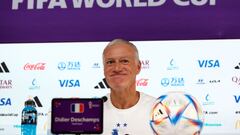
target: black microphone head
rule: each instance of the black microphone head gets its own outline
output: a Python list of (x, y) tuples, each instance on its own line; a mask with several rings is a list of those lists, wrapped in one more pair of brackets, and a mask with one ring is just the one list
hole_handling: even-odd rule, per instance
[(102, 98), (105, 103), (108, 99), (107, 96), (103, 96)]

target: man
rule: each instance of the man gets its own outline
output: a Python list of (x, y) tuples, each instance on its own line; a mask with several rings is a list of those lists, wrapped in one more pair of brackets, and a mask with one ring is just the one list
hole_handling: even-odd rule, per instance
[(149, 124), (150, 116), (150, 112), (154, 102), (156, 99), (136, 90), (136, 76), (140, 73), (141, 69), (141, 63), (139, 59), (138, 51), (135, 45), (125, 40), (121, 39), (115, 39), (106, 46), (103, 52), (103, 56), (104, 74), (108, 84), (109, 84), (111, 90), (107, 97), (108, 100), (104, 103), (104, 126), (103, 135), (149, 135), (154, 134)]
[[(136, 76), (140, 73), (141, 69), (141, 63), (139, 59), (138, 51), (135, 45), (125, 40), (121, 39), (115, 39), (106, 46), (103, 52), (103, 56), (104, 74), (108, 84), (111, 90), (109, 94), (106, 94), (107, 100), (104, 104), (104, 122), (103, 127), (104, 127), (102, 135), (153, 135), (153, 132), (150, 126), (150, 112), (152, 108), (155, 101), (155, 98), (152, 97), (136, 90)], [(49, 135), (52, 133), (48, 132)]]

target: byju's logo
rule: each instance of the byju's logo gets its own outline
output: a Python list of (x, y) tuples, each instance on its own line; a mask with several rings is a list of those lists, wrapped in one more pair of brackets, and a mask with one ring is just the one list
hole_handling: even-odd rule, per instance
[(238, 95), (239, 96), (235, 95), (234, 96), (235, 102), (238, 103), (239, 103), (240, 99), (240, 96)]
[(11, 89), (12, 87), (12, 80), (0, 80), (0, 89)]
[(170, 86), (184, 86), (184, 78), (182, 77), (172, 77), (170, 78), (162, 78), (161, 81), (161, 85), (165, 87)]
[(220, 67), (220, 63), (219, 60), (198, 60), (199, 67), (202, 68), (219, 68)]
[(240, 69), (240, 64), (239, 62), (237, 66), (235, 66), (235, 69)]
[(58, 67), (59, 70), (80, 70), (80, 66), (81, 66), (79, 61), (69, 61), (65, 62), (59, 62)]
[(80, 81), (78, 80), (59, 80), (60, 86), (63, 87), (80, 87)]
[(0, 107), (3, 106), (11, 106), (12, 104), (11, 103), (11, 99), (9, 98), (0, 98)]
[(218, 127), (222, 126), (222, 123), (217, 123), (219, 122), (214, 123), (210, 123), (206, 122), (205, 121), (204, 126), (209, 127)]
[(5, 63), (6, 62), (2, 62), (0, 65), (0, 73), (5, 73), (3, 72), (8, 73), (10, 72), (8, 68)]
[(171, 60), (168, 67), (167, 66), (167, 70), (177, 70), (178, 68), (178, 66), (177, 66), (175, 61), (173, 60), (175, 59), (171, 59)]
[(102, 80), (102, 81), (98, 83), (99, 84), (94, 87), (96, 89), (103, 89), (110, 88), (105, 78), (103, 79)]

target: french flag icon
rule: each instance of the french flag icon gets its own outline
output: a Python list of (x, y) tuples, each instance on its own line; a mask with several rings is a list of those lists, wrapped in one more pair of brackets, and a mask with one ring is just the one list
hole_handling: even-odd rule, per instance
[(84, 104), (82, 103), (74, 103), (72, 104), (71, 105), (71, 113), (83, 113), (84, 111)]

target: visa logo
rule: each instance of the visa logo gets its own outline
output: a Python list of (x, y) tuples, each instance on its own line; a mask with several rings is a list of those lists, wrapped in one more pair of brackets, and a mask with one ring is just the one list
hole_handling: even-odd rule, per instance
[(61, 88), (62, 87), (80, 87), (80, 83), (79, 80), (59, 80)]
[(221, 67), (220, 66), (219, 60), (198, 60), (198, 63), (201, 68), (212, 68), (213, 66), (213, 68), (217, 67)]
[(234, 96), (236, 103), (239, 103), (240, 99), (240, 96), (238, 96), (234, 95)]
[(7, 105), (11, 106), (11, 99), (9, 98), (0, 98), (0, 106), (7, 106)]

